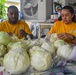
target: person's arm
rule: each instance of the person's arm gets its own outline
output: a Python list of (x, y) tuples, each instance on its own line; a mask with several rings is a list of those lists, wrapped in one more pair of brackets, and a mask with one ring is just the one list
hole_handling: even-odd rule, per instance
[(20, 29), (20, 34), (21, 36), (26, 38), (27, 39), (28, 39), (27, 35), (29, 35), (31, 40), (32, 38), (33, 40), (33, 35), (31, 34), (26, 33), (23, 29)]
[(74, 35), (67, 33), (60, 33), (62, 34), (58, 34), (58, 37), (63, 40), (67, 40), (65, 39), (69, 40), (69, 42), (73, 43), (71, 44), (76, 44), (76, 37)]

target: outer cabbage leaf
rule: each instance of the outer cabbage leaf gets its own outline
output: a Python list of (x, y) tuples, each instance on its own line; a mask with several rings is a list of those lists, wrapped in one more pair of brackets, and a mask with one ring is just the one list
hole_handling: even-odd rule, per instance
[(0, 34), (0, 43), (4, 45), (7, 45), (11, 40), (10, 35), (9, 35), (5, 32), (1, 31)]
[(0, 58), (0, 65), (3, 66), (3, 59), (5, 58), (1, 57)]
[(41, 50), (41, 47), (37, 46), (33, 46), (29, 51), (30, 56), (33, 55), (34, 51), (37, 50)]
[(26, 50), (26, 44), (22, 42), (18, 41), (20, 42), (15, 42), (13, 43), (11, 42), (7, 45), (8, 51), (12, 49), (23, 48)]
[(41, 47), (43, 48), (52, 54), (54, 54), (56, 49), (53, 43), (52, 43), (47, 42), (43, 43)]
[(59, 39), (54, 42), (54, 46), (57, 48), (63, 45), (64, 45), (68, 44), (63, 40)]
[(7, 48), (3, 45), (1, 43), (0, 48), (0, 57), (5, 55), (6, 51), (7, 53)]
[(11, 37), (11, 42), (16, 42), (20, 41), (20, 40), (14, 33)]
[(58, 39), (58, 37), (56, 33), (52, 33), (50, 36), (50, 42), (54, 42), (53, 43)]

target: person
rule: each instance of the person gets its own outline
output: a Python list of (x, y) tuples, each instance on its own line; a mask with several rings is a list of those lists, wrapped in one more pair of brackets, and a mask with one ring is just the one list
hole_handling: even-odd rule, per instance
[(30, 37), (31, 38), (33, 38), (32, 32), (29, 27), (27, 23), (21, 20), (18, 20), (18, 16), (19, 16), (18, 12), (18, 8), (16, 6), (10, 5), (12, 6), (9, 6), (7, 10), (7, 14), (8, 20), (6, 20), (0, 23), (0, 31), (3, 31), (9, 33), (10, 35), (14, 34), (20, 39), (25, 37), (25, 39), (28, 34)]
[(58, 13), (58, 17), (59, 19), (61, 15), (61, 11), (62, 7), (59, 5), (56, 6), (56, 12)]
[(52, 34), (53, 33), (57, 33), (58, 37), (63, 40), (67, 42), (67, 43), (76, 44), (76, 28), (75, 17), (74, 10), (71, 6), (67, 5), (67, 6), (62, 7), (61, 12), (61, 16), (62, 20), (60, 21), (55, 22), (54, 24), (48, 33), (48, 35)]

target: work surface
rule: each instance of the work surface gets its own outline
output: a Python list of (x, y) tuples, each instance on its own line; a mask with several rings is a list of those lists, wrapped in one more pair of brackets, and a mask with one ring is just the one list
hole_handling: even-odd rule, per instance
[[(64, 74), (63, 75), (76, 75), (76, 65), (70, 63), (68, 63), (67, 66), (63, 66), (63, 67), (55, 67), (55, 68), (50, 68), (47, 71), (44, 71), (44, 72), (39, 72), (35, 70), (31, 67), (24, 73), (23, 74), (18, 74), (18, 75), (55, 75), (55, 73), (60, 73), (56, 75), (59, 75), (61, 72), (64, 72)], [(13, 75), (8, 73), (7, 71), (3, 71), (3, 75)], [(3, 67), (0, 67), (0, 72), (2, 69), (4, 70)], [(14, 75), (14, 74), (13, 74)], [(62, 75), (62, 74), (61, 74)]]

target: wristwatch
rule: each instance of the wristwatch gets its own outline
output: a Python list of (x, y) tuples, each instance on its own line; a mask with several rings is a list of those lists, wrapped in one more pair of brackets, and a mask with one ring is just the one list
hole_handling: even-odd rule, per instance
[(69, 39), (74, 40), (75, 38), (75, 36), (73, 35), (69, 37), (71, 38)]

